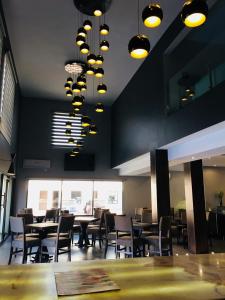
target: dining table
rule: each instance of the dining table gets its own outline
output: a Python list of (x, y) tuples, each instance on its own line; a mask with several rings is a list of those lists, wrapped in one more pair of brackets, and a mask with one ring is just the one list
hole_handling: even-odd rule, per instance
[(76, 216), (75, 219), (75, 223), (79, 223), (80, 225), (81, 230), (79, 235), (78, 246), (82, 248), (83, 247), (88, 247), (90, 244), (87, 233), (87, 228), (90, 223), (93, 223), (98, 221), (100, 219), (93, 216)]
[[(225, 299), (225, 254), (202, 254), (197, 255), (166, 257), (156, 257), (134, 258), (111, 260), (101, 260), (73, 262), (69, 263), (65, 262), (61, 263), (19, 265), (0, 266), (0, 279), (1, 287), (0, 300), (10, 299), (21, 300), (29, 299), (42, 300), (54, 300), (58, 299), (65, 300), (149, 300), (192, 300)], [(72, 296), (62, 296), (58, 297), (55, 278), (55, 273), (66, 272), (87, 272), (101, 268), (119, 288), (119, 290), (91, 294), (87, 294)]]
[[(58, 223), (50, 222), (44, 222), (40, 223), (37, 223), (27, 224), (26, 227), (28, 229), (34, 230), (38, 232), (39, 236), (40, 241), (41, 240), (45, 238), (49, 232), (49, 231), (53, 230), (56, 231), (58, 227)], [(41, 262), (48, 262), (50, 257), (48, 254), (46, 254), (41, 257)], [(39, 257), (40, 249), (37, 253), (32, 261), (36, 263), (40, 261)], [(48, 251), (47, 247), (43, 247), (43, 252), (48, 253)]]

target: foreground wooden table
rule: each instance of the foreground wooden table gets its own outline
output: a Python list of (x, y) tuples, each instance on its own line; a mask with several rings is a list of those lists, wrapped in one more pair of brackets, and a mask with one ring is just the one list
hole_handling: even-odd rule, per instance
[(103, 268), (109, 275), (119, 286), (122, 290), (118, 291), (92, 294), (70, 297), (59, 297), (59, 299), (67, 299), (88, 300), (92, 299), (117, 300), (121, 299), (128, 300), (156, 300), (161, 299), (165, 300), (218, 299), (225, 299), (225, 254), (186, 256), (172, 257), (140, 258), (121, 260), (104, 260), (88, 261), (69, 263), (58, 263), (27, 265), (22, 265), (0, 266), (0, 300), (12, 299), (27, 300), (33, 299), (38, 300), (47, 300), (58, 299), (56, 292), (54, 276), (54, 271), (87, 270), (93, 268)]

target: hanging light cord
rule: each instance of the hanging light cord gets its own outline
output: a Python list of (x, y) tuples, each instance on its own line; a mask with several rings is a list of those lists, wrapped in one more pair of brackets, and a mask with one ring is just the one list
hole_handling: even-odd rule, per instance
[(139, 18), (140, 20), (139, 15), (139, 0), (137, 1), (138, 7), (137, 6), (138, 16), (138, 35), (140, 33), (139, 22), (140, 21)]

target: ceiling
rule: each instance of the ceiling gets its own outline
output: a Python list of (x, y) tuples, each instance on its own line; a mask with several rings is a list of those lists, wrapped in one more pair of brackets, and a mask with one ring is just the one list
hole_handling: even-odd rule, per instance
[[(56, 100), (67, 100), (64, 93), (63, 86), (66, 78), (66, 74), (64, 70), (64, 65), (66, 61), (79, 58), (74, 45), (75, 35), (78, 25), (78, 14), (73, 4), (73, 0), (19, 0), (2, 0), (3, 8), (12, 48), (22, 94), (25, 97), (53, 99)], [(126, 86), (143, 61), (136, 60), (129, 58), (127, 47), (129, 39), (137, 33), (137, 0), (113, 0), (111, 7), (106, 16), (106, 22), (110, 27), (109, 41), (111, 46), (110, 50), (105, 56), (105, 78), (104, 82), (108, 87), (108, 94), (101, 96), (105, 104), (111, 104), (115, 101)], [(147, 34), (150, 38), (152, 47), (154, 46), (165, 31), (181, 10), (184, 1), (178, 0), (169, 0), (171, 1), (159, 0), (164, 10), (164, 19), (162, 24), (159, 28), (150, 30), (141, 25), (141, 33)], [(86, 97), (87, 102), (91, 103), (97, 100), (96, 93), (93, 95), (92, 87)], [(147, 0), (142, 0), (140, 3), (140, 12), (150, 2)]]

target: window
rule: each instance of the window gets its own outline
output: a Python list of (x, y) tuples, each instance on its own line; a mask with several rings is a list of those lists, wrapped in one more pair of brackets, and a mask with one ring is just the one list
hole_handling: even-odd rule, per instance
[(113, 213), (122, 213), (122, 182), (104, 181), (84, 181), (64, 180), (60, 181), (52, 180), (53, 181), (45, 180), (29, 180), (28, 189), (28, 196), (27, 207), (32, 207), (35, 214), (43, 214), (46, 209), (55, 208), (59, 208), (67, 210), (76, 215), (92, 215), (94, 207), (108, 208)]
[[(52, 123), (52, 145), (56, 147), (74, 147), (74, 144), (68, 144), (68, 138), (72, 138), (76, 141), (82, 139), (81, 134), (81, 117), (80, 115), (72, 116), (71, 117), (69, 113), (56, 112), (53, 114)], [(67, 136), (65, 133), (66, 129), (70, 129), (71, 131), (71, 135)], [(67, 127), (66, 123), (68, 122), (72, 123), (71, 124), (71, 127)]]

